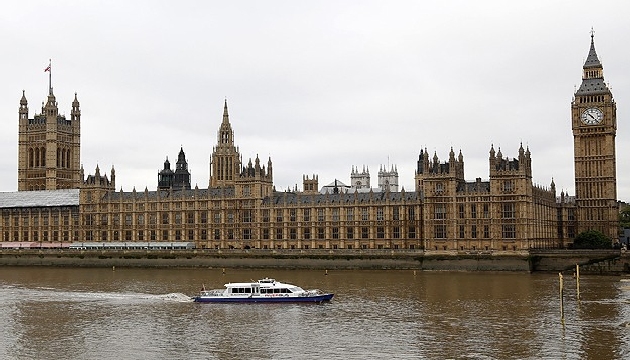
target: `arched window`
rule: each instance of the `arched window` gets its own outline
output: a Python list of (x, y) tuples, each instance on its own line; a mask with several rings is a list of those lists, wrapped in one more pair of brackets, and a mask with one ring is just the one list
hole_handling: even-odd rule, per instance
[(31, 148), (29, 148), (28, 153), (28, 167), (31, 168), (33, 167), (33, 158), (34, 154), (33, 153), (33, 149)]
[(67, 163), (66, 167), (69, 168), (71, 167), (71, 152), (69, 148), (67, 151), (66, 159), (66, 163)]
[(35, 167), (39, 167), (40, 165), (40, 157), (39, 148), (35, 148), (34, 153), (35, 151)]
[(40, 156), (41, 160), (40, 162), (40, 166), (46, 166), (46, 151), (44, 147), (43, 146), (40, 150)]

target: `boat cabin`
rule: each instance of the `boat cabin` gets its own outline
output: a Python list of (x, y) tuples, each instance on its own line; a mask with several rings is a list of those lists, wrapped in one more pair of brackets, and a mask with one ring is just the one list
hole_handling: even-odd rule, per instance
[(264, 295), (269, 294), (286, 294), (299, 293), (304, 291), (303, 289), (297, 286), (293, 285), (276, 282), (274, 279), (266, 278), (250, 283), (234, 283), (226, 284), (227, 292), (228, 295), (237, 294), (241, 295), (244, 294)]

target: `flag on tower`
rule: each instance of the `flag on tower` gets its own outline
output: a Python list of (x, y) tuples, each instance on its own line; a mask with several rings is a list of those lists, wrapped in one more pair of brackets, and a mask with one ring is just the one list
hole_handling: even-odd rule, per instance
[(53, 95), (52, 88), (52, 76), (51, 65), (52, 63), (50, 58), (49, 60), (49, 64), (44, 70), (44, 72), (48, 72), (49, 78), (49, 95)]

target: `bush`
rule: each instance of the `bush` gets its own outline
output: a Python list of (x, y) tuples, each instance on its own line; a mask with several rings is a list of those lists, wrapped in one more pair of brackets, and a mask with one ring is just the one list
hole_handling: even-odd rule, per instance
[(604, 235), (604, 234), (597, 230), (587, 230), (577, 235), (572, 246), (576, 249), (612, 249), (612, 240)]

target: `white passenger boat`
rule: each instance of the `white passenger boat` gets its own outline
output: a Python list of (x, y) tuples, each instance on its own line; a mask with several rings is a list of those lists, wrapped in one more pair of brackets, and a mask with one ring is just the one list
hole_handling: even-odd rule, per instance
[(196, 302), (307, 302), (318, 303), (330, 301), (335, 294), (329, 293), (324, 293), (319, 290), (305, 290), (298, 286), (280, 282), (270, 278), (265, 278), (255, 282), (231, 283), (225, 284), (225, 289), (206, 290), (203, 287), (198, 296), (192, 298)]

